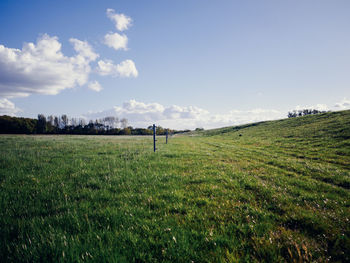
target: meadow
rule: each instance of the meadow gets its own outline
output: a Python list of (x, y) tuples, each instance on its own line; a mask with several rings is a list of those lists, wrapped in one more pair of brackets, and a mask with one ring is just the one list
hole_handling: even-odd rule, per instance
[(2, 262), (325, 262), (350, 262), (350, 110), (211, 130), (172, 137), (166, 145), (164, 137), (158, 137), (157, 152), (153, 153), (152, 137), (125, 136), (0, 135), (0, 254)]

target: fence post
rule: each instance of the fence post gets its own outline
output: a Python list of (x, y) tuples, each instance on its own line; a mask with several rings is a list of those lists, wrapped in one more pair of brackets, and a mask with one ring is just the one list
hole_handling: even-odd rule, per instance
[(154, 123), (153, 125), (153, 139), (154, 153), (156, 150), (156, 127)]
[(166, 145), (168, 142), (168, 129), (166, 129)]

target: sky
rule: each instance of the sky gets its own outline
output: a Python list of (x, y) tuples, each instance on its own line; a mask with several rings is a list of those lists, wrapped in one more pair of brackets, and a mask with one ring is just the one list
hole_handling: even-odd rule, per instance
[(129, 124), (135, 127), (146, 127), (154, 123), (166, 127), (178, 129), (213, 128), (267, 120), (285, 118), (290, 110), (308, 108), (323, 110), (341, 110), (350, 109), (350, 1), (300, 0), (258, 0), (236, 1), (232, 0), (122, 1), (92, 1), (84, 0), (36, 1), (0, 0), (0, 115), (6, 115), (35, 118), (39, 113), (47, 115), (63, 115), (92, 119), (112, 116), (129, 119)]

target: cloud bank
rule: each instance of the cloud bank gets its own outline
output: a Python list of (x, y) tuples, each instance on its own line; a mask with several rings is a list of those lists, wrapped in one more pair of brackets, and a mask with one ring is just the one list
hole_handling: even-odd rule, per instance
[(202, 127), (207, 129), (253, 122), (264, 120), (271, 120), (285, 117), (286, 113), (271, 109), (257, 109), (245, 111), (239, 110), (233, 110), (224, 114), (213, 114), (206, 110), (198, 107), (192, 106), (183, 107), (175, 105), (169, 106), (167, 107), (158, 103), (146, 103), (133, 100), (125, 102), (120, 106), (116, 106), (111, 109), (99, 112), (90, 113), (83, 115), (87, 119), (96, 119), (108, 116), (116, 116), (119, 118), (126, 118), (129, 120), (129, 124), (135, 127), (147, 127), (152, 124), (155, 123), (164, 127), (179, 129), (194, 129), (198, 127)]
[(312, 109), (315, 109), (321, 111), (328, 111), (332, 109), (327, 105), (325, 104), (315, 104), (317, 105), (309, 106), (310, 105), (306, 106), (302, 106), (298, 105), (293, 109), (290, 111), (295, 110)]
[[(134, 100), (125, 101), (121, 106), (115, 106), (111, 109), (98, 112), (90, 112), (82, 116), (89, 120), (102, 118), (108, 116), (115, 116), (119, 118), (127, 118), (131, 126), (136, 127), (147, 127), (153, 123), (167, 128), (180, 129), (188, 129), (203, 128), (207, 129), (244, 124), (262, 121), (287, 118), (287, 111), (274, 109), (263, 109), (259, 108), (248, 110), (240, 110), (234, 109), (224, 113), (212, 113), (207, 110), (194, 106), (179, 106), (177, 105), (165, 106), (159, 103), (146, 103)], [(339, 107), (348, 107), (340, 109), (350, 109), (350, 101), (343, 99), (343, 101), (337, 103), (335, 107), (329, 107), (324, 104), (318, 104), (314, 106), (297, 106), (293, 109), (303, 109), (332, 110), (339, 110)]]
[(349, 109), (350, 107), (350, 100), (349, 100), (345, 98), (343, 98), (343, 100), (335, 104), (334, 107), (340, 110)]

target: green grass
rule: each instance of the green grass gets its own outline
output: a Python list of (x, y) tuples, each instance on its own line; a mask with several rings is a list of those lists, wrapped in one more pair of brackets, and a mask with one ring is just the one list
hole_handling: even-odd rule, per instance
[(6, 135), (0, 136), (0, 254), (2, 262), (221, 262), (299, 262), (350, 261), (350, 110), (304, 117), (232, 127), (202, 132), (188, 136), (178, 136), (171, 138), (168, 145), (164, 145), (164, 138), (158, 138), (158, 151), (153, 153), (152, 137), (78, 136), (24, 136)]

